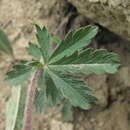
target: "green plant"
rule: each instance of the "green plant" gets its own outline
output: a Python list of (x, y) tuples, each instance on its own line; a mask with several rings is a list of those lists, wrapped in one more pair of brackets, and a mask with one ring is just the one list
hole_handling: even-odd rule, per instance
[[(41, 28), (36, 24), (36, 36), (38, 44), (29, 43), (29, 47), (27, 47), (27, 52), (34, 58), (30, 61), (20, 60), (19, 63), (13, 66), (11, 70), (7, 73), (5, 78), (6, 82), (15, 87), (12, 87), (12, 96), (7, 105), (7, 111), (6, 109), (7, 117), (7, 126), (6, 130), (20, 130), (22, 127), (22, 130), (31, 130), (31, 123), (33, 103), (35, 107), (35, 110), (40, 112), (50, 106), (56, 106), (62, 104), (62, 109), (61, 111), (65, 120), (72, 119), (72, 106), (81, 108), (86, 110), (90, 108), (96, 102), (96, 98), (91, 94), (91, 90), (85, 86), (85, 84), (80, 74), (82, 73), (87, 74), (95, 73), (98, 74), (108, 73), (112, 73), (116, 72), (120, 64), (116, 53), (108, 53), (105, 49), (95, 50), (91, 49), (93, 48), (88, 48), (84, 50), (82, 48), (85, 46), (89, 45), (93, 37), (97, 34), (98, 28), (95, 26), (89, 26), (78, 29), (79, 30), (69, 32), (67, 36), (62, 40), (55, 36), (49, 35), (45, 27)], [(56, 47), (51, 53), (50, 51), (50, 39), (58, 43)], [(26, 83), (23, 82), (29, 80), (29, 85), (26, 93)]]

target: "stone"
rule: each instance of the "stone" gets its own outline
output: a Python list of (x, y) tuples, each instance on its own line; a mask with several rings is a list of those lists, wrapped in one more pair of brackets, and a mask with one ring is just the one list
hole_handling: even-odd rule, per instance
[(99, 23), (105, 27), (125, 38), (130, 40), (130, 6), (130, 1), (128, 0), (69, 0), (69, 2), (70, 2), (77, 8), (78, 12), (90, 19), (95, 23)]

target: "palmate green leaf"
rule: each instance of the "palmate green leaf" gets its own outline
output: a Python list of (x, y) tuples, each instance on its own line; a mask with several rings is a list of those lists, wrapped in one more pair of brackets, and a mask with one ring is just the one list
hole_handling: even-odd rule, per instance
[(53, 72), (49, 70), (46, 72), (48, 72), (53, 81), (57, 88), (58, 89), (59, 89), (64, 97), (70, 101), (70, 102), (73, 106), (77, 106), (83, 109), (89, 109), (91, 106), (95, 101), (96, 100), (95, 97), (94, 97), (90, 95), (86, 93), (88, 93), (88, 89), (86, 89), (86, 92), (84, 88), (79, 86), (80, 87), (76, 87), (72, 86), (67, 82)]
[[(38, 45), (30, 44), (27, 50), (30, 55), (34, 57), (34, 60), (30, 61), (25, 61), (21, 62), (17, 65), (14, 65), (10, 72), (6, 73), (6, 81), (12, 85), (16, 86), (22, 83), (29, 78), (31, 73), (36, 69), (41, 69), (41, 72), (37, 80), (36, 85), (36, 94), (34, 98), (34, 103), (36, 111), (45, 111), (48, 107), (53, 106), (57, 106), (64, 101), (66, 101), (63, 108), (62, 113), (64, 115), (64, 119), (69, 120), (72, 115), (72, 106), (79, 107), (86, 110), (90, 108), (96, 102), (96, 98), (92, 94), (91, 89), (87, 88), (84, 82), (79, 75), (79, 73), (83, 73), (87, 74), (94, 73), (98, 74), (105, 73), (113, 73), (118, 70), (119, 62), (116, 53), (109, 53), (105, 50), (94, 50), (90, 48), (83, 50), (82, 48), (88, 45), (97, 32), (97, 26), (88, 26), (71, 32), (58, 44), (53, 53), (49, 56), (49, 39), (53, 40), (57, 42), (58, 41), (56, 37), (51, 38), (47, 31), (45, 27), (41, 28), (37, 25), (36, 26), (37, 31), (36, 36), (38, 41)], [(41, 61), (41, 55), (42, 57), (44, 62)]]
[(8, 39), (5, 33), (0, 29), (0, 50), (6, 53), (6, 54), (13, 55), (13, 52), (10, 41)]
[(29, 47), (26, 48), (27, 51), (29, 55), (30, 55), (36, 59), (40, 60), (42, 56), (42, 54), (39, 47), (35, 44), (29, 43)]
[(94, 73), (98, 74), (107, 73), (113, 73), (117, 71), (117, 69), (119, 66), (120, 65), (119, 62), (117, 55), (118, 54), (113, 53), (109, 53), (105, 50), (104, 49), (94, 50), (90, 48), (89, 48), (82, 52), (79, 52), (79, 54), (75, 53), (70, 56), (64, 58), (48, 66), (52, 69), (58, 71), (67, 71), (73, 73), (83, 73), (87, 74)]
[(21, 84), (25, 81), (29, 79), (32, 71), (32, 67), (30, 66), (20, 64), (18, 65), (14, 65), (12, 70), (6, 73), (6, 75), (5, 82), (13, 86), (16, 86)]
[(12, 95), (10, 99), (7, 103), (6, 108), (6, 130), (21, 130), (22, 128), (22, 124), (23, 120), (24, 110), (26, 95), (26, 89), (22, 86), (18, 86), (20, 87), (13, 87), (12, 90)]
[(68, 34), (62, 42), (55, 50), (51, 56), (49, 60), (50, 60), (50, 63), (56, 62), (57, 61), (65, 56), (67, 56), (71, 54), (79, 49), (81, 49), (83, 47), (88, 45), (93, 37), (97, 34), (97, 30), (98, 30), (96, 26), (86, 26), (88, 27), (81, 28), (75, 31), (73, 31), (69, 33)]
[(43, 58), (45, 62), (47, 61), (49, 57), (48, 58), (48, 54), (49, 44), (50, 46), (49, 41), (49, 35), (46, 28), (45, 27), (41, 28), (37, 25), (35, 25), (36, 27), (37, 32), (36, 35), (38, 42), (39, 43)]

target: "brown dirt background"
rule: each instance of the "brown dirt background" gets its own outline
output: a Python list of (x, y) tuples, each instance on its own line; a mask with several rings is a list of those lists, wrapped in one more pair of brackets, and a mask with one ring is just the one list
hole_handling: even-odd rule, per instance
[[(101, 28), (99, 33), (92, 43), (91, 46), (95, 48), (105, 48), (109, 51), (113, 51), (118, 53), (122, 63), (122, 66), (117, 73), (110, 75), (94, 75), (85, 76), (85, 81), (93, 91), (95, 96), (98, 98), (98, 105), (92, 109), (88, 111), (83, 111), (75, 108), (74, 117), (75, 117), (73, 122), (64, 122), (57, 119), (58, 113), (57, 115), (53, 109), (49, 110), (48, 114), (38, 114), (34, 113), (33, 126), (33, 130), (130, 130), (130, 57), (130, 42), (126, 40), (130, 40), (129, 33), (130, 28), (129, 17), (129, 0), (90, 0), (25, 0), (0, 0), (0, 26), (7, 34), (12, 43), (15, 55), (17, 59), (30, 58), (26, 53), (25, 48), (28, 44), (29, 41), (34, 41), (34, 30), (31, 23), (34, 23), (47, 26), (50, 32), (58, 35), (62, 37), (70, 30), (78, 27), (97, 23), (107, 28)], [(5, 105), (9, 98), (11, 93), (10, 88), (3, 82), (4, 74), (7, 71), (11, 61), (9, 57), (3, 54), (0, 54), (0, 120), (0, 130), (5, 130)], [(120, 16), (117, 12), (121, 10), (122, 14)], [(114, 32), (114, 33), (107, 30), (108, 29)], [(125, 5), (127, 8), (126, 10)]]

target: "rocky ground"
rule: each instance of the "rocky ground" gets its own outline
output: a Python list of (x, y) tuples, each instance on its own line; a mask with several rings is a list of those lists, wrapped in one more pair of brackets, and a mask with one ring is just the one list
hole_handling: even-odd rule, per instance
[(130, 1), (128, 0), (69, 0), (78, 10), (79, 12), (90, 19), (94, 22), (99, 23), (120, 35), (128, 39), (130, 39), (129, 35), (130, 35)]
[[(116, 74), (110, 75), (94, 75), (84, 76), (87, 85), (92, 89), (94, 94), (98, 99), (98, 104), (92, 109), (88, 111), (84, 111), (77, 109), (75, 109), (73, 122), (64, 122), (57, 119), (57, 115), (54, 110), (49, 110), (48, 114), (38, 114), (34, 113), (33, 126), (33, 130), (99, 130), (130, 130), (130, 58), (129, 60), (130, 54), (130, 36), (130, 4), (129, 0), (63, 0), (0, 0), (0, 27), (8, 34), (9, 38), (12, 42), (13, 47), (15, 56), (17, 59), (26, 58), (26, 59), (30, 58), (25, 51), (25, 47), (28, 45), (28, 41), (34, 41), (34, 29), (32, 25), (34, 23), (47, 26), (50, 32), (58, 35), (62, 37), (71, 29), (90, 24), (96, 24), (99, 28), (99, 32), (94, 40), (91, 45), (91, 47), (98, 48), (104, 48), (118, 53), (122, 63), (122, 66)], [(0, 54), (0, 118), (0, 130), (5, 130), (5, 105), (8, 100), (10, 96), (10, 87), (6, 85), (3, 81), (4, 74), (7, 70), (10, 64), (11, 60), (7, 55)]]

